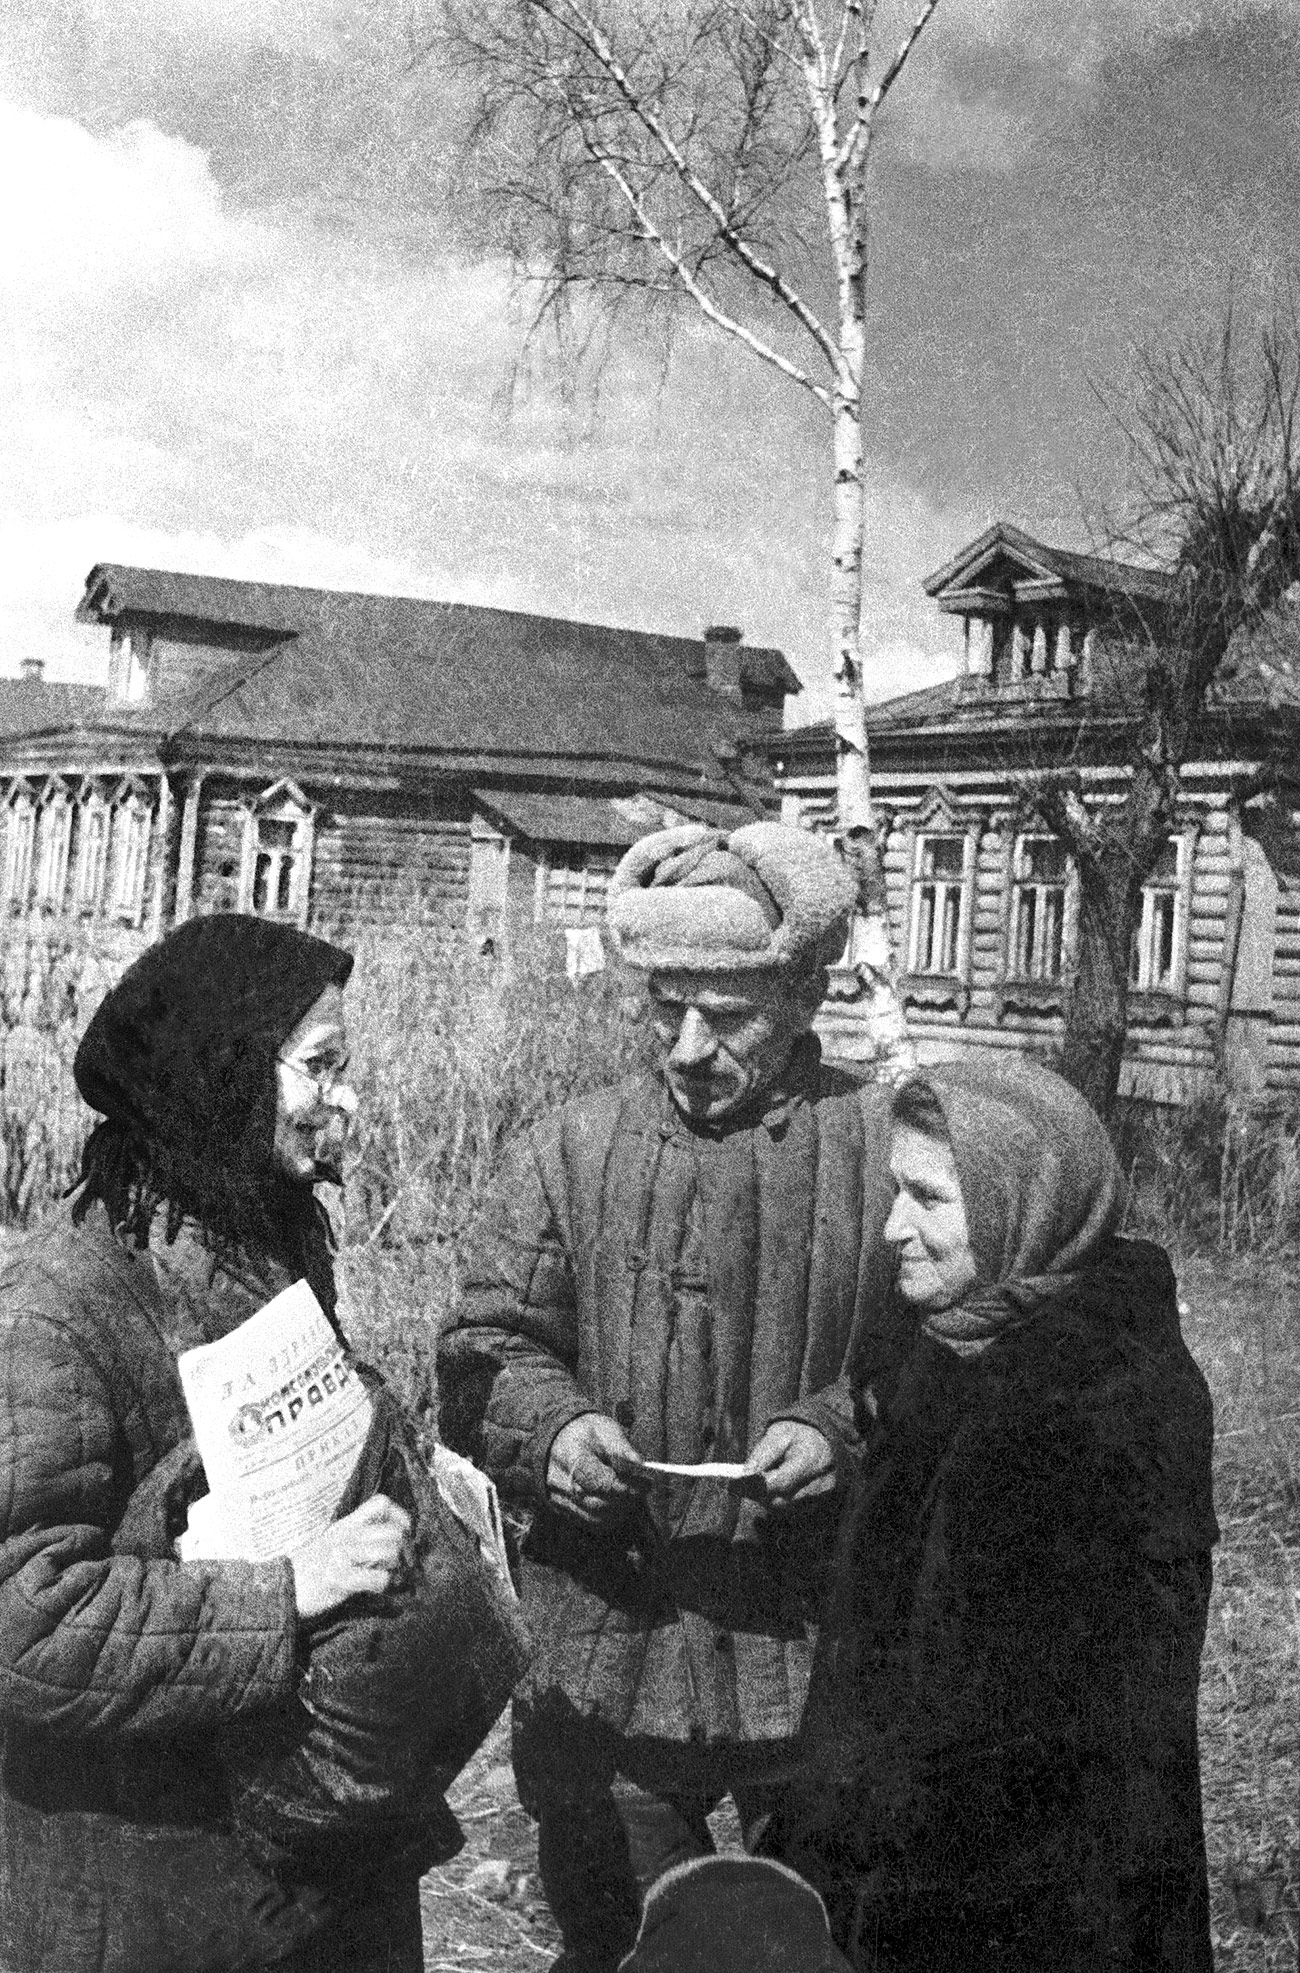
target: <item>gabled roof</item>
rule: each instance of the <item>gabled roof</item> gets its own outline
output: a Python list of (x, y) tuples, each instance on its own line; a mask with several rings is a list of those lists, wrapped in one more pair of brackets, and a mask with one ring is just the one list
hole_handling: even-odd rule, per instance
[(103, 707), (106, 692), (100, 686), (78, 683), (62, 683), (22, 677), (0, 679), (0, 739), (8, 739), (62, 730), (95, 718)]
[[(736, 704), (706, 686), (704, 642), (462, 604), (265, 584), (100, 563), (91, 571), (77, 616), (83, 621), (213, 626), (212, 644), (230, 643), (231, 657), (215, 663), (202, 683), (170, 696), (164, 687), (137, 722), (174, 739), (438, 751), (452, 758), (492, 756), (670, 764), (719, 778), (718, 757), (734, 749), (745, 722)], [(799, 690), (799, 682), (778, 650), (741, 648), (742, 678), (769, 697)]]
[(941, 607), (958, 608), (959, 599), (973, 591), (1008, 585), (1015, 591), (1038, 597), (1088, 590), (1105, 596), (1160, 601), (1168, 594), (1172, 579), (1163, 571), (1117, 559), (1094, 556), (1050, 546), (1006, 522), (996, 522), (924, 581), (925, 592), (940, 601)]

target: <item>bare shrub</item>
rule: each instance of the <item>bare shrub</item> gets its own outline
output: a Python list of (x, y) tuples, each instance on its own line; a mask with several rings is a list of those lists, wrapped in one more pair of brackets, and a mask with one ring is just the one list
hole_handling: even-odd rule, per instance
[(1209, 1085), (1180, 1110), (1133, 1102), (1120, 1108), (1115, 1129), (1117, 1149), (1130, 1181), (1130, 1228), (1189, 1251), (1216, 1251), (1231, 1255), (1287, 1253), (1300, 1241), (1300, 1105), (1285, 1100), (1245, 1097), (1223, 1083)]
[(540, 933), (516, 940), (505, 959), (482, 958), (456, 928), (429, 925), (361, 937), (349, 997), (355, 1079), (361, 1105), (348, 1179), (341, 1259), (347, 1325), (357, 1347), (384, 1368), (421, 1410), (433, 1400), (432, 1361), (437, 1329), (453, 1295), (456, 1268), (482, 1206), (505, 1140), (573, 1095), (617, 1080), (644, 1060), (645, 1036), (626, 980), (610, 972), (571, 984), (557, 964), (557, 940)]

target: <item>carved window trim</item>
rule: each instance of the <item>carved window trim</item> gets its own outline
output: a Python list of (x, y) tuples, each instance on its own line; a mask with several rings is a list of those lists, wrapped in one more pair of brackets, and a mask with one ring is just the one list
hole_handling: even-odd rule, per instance
[[(1175, 848), (1175, 872), (1171, 881), (1150, 877), (1143, 886), (1139, 920), (1134, 932), (1134, 951), (1139, 964), (1130, 970), (1129, 1017), (1131, 1025), (1180, 1024), (1185, 1017), (1192, 892), (1199, 827), (1193, 822), (1171, 830), (1167, 839)], [(1167, 943), (1169, 952), (1168, 970), (1161, 965), (1159, 955)], [(1167, 942), (1160, 930), (1165, 923), (1170, 927)]]
[(3, 881), (4, 908), (10, 915), (20, 915), (26, 911), (30, 899), (35, 866), (38, 804), (35, 790), (26, 779), (20, 778), (10, 783), (4, 804), (6, 818)]
[[(939, 1009), (954, 1008), (963, 1019), (969, 1010), (971, 997), (976, 868), (979, 843), (988, 819), (983, 808), (959, 803), (945, 786), (933, 788), (907, 823), (907, 885), (904, 909), (905, 967), (900, 988), (904, 1003)], [(918, 965), (923, 895), (927, 880), (923, 867), (928, 842), (938, 838), (962, 840), (962, 865), (958, 894), (958, 917), (953, 944), (954, 965), (948, 970), (921, 970)]]
[(998, 986), (999, 1015), (1010, 1008), (1033, 1013), (1063, 1012), (1068, 983), (1076, 959), (1079, 893), (1077, 863), (1066, 847), (1066, 871), (1063, 886), (1063, 901), (1059, 936), (1060, 968), (1056, 975), (1026, 974), (1019, 969), (1020, 917), (1022, 894), (1029, 886), (1022, 873), (1027, 845), (1039, 841), (1061, 842), (1059, 837), (1032, 809), (1024, 809), (1006, 818), (1001, 827), (1008, 843), (1004, 867), (1002, 927), (1002, 952)]
[(111, 798), (111, 826), (109, 850), (108, 913), (118, 921), (137, 927), (142, 923), (151, 843), (154, 803), (151, 791), (136, 777), (129, 777), (118, 784)]
[(77, 811), (73, 865), (72, 904), (74, 912), (88, 916), (98, 915), (103, 906), (107, 889), (111, 857), (112, 808), (107, 796), (98, 782), (86, 781), (78, 790), (76, 805)]
[(72, 792), (59, 777), (51, 777), (43, 786), (38, 797), (35, 845), (34, 895), (37, 908), (48, 913), (60, 913), (65, 906), (72, 847), (74, 805)]
[[(244, 808), (239, 899), (239, 910), (274, 921), (306, 928), (310, 907), (317, 809), (293, 780), (280, 779)], [(264, 830), (281, 829), (288, 824), (292, 832), (287, 841), (281, 836), (262, 835)]]

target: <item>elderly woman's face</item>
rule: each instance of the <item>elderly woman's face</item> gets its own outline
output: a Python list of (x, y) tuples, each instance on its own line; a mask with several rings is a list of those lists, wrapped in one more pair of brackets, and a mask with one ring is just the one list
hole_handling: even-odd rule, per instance
[(976, 1280), (977, 1267), (970, 1243), (964, 1201), (950, 1146), (905, 1125), (896, 1125), (892, 1134), (890, 1168), (897, 1192), (883, 1235), (896, 1254), (898, 1292), (905, 1302), (920, 1309), (935, 1310), (953, 1305)]
[(280, 1047), (277, 1064), (277, 1111), (272, 1159), (280, 1172), (299, 1183), (311, 1184), (320, 1179), (340, 1180), (342, 1152), (358, 1101), (347, 1080), (348, 1054), (342, 990), (333, 984), (324, 991)]

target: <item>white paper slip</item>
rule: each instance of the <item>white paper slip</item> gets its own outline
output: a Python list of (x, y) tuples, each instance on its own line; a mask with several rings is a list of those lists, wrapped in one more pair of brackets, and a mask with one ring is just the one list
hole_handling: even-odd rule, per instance
[(646, 1460), (640, 1470), (693, 1480), (714, 1479), (733, 1483), (745, 1480), (754, 1481), (757, 1477), (745, 1463), (729, 1462), (704, 1462), (696, 1464), (681, 1464)]

